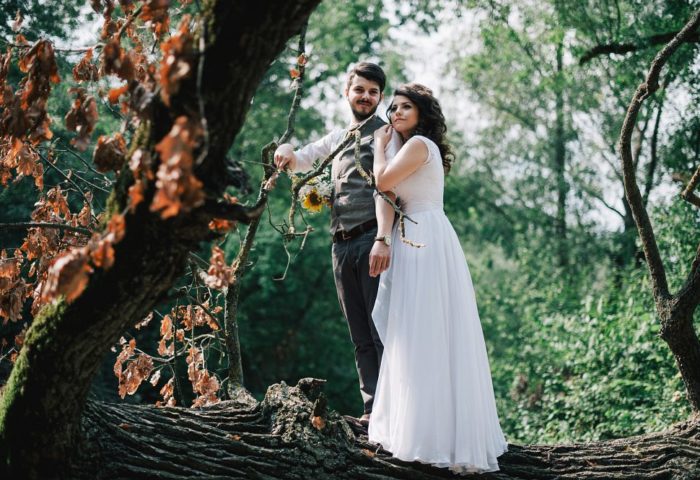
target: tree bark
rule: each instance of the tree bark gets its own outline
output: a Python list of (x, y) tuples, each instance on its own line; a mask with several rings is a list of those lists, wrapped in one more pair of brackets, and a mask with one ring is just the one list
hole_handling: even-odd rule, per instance
[[(104, 355), (126, 329), (140, 320), (154, 307), (184, 270), (188, 252), (209, 236), (207, 225), (213, 214), (203, 208), (165, 220), (147, 209), (155, 189), (152, 184), (144, 202), (132, 213), (126, 214), (126, 235), (115, 247), (115, 261), (112, 269), (95, 271), (82, 295), (69, 305), (62, 301), (42, 309), (27, 333), (24, 346), (13, 369), (0, 404), (0, 478), (58, 478), (80, 435), (79, 422), (91, 381)], [(166, 135), (177, 117), (204, 110), (209, 126), (209, 143), (195, 172), (210, 197), (217, 198), (225, 186), (225, 154), (242, 125), (255, 90), (267, 68), (291, 36), (298, 32), (320, 0), (236, 2), (225, 0), (204, 1), (205, 49), (201, 88), (196, 77), (184, 82), (168, 108), (156, 99), (153, 118), (147, 135), (136, 136), (136, 142), (149, 151)], [(123, 211), (127, 203), (127, 187), (133, 179), (129, 170), (124, 168), (113, 193), (111, 212)]]
[[(243, 406), (230, 401), (204, 409), (161, 408), (89, 401), (83, 419), (85, 442), (75, 458), (69, 477), (75, 479), (165, 479), (169, 480), (226, 478), (235, 479), (371, 479), (375, 480), (406, 479), (419, 480), (457, 478), (447, 470), (395, 459), (386, 451), (368, 442), (366, 435), (355, 435), (340, 415), (324, 408), (324, 398), (320, 388), (323, 381), (303, 378), (295, 388), (280, 384), (271, 386), (262, 402)], [(507, 453), (499, 457), (500, 471), (470, 478), (525, 479), (688, 479), (700, 477), (700, 425), (693, 420), (661, 432), (610, 441), (561, 445), (510, 445)]]

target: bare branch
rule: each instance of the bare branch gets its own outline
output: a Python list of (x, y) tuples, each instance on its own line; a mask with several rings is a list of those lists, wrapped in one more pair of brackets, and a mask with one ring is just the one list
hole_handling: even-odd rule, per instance
[[(636, 43), (629, 42), (627, 43), (620, 43), (614, 42), (595, 46), (586, 52), (579, 61), (579, 65), (583, 65), (598, 56), (614, 54), (624, 54), (644, 49), (657, 45), (665, 44), (671, 41), (680, 32), (669, 32), (667, 33), (653, 35), (645, 38)], [(684, 38), (683, 42), (690, 43), (696, 43), (700, 42), (700, 36), (696, 31)]]
[(653, 187), (655, 172), (658, 161), (658, 152), (657, 150), (660, 121), (663, 109), (663, 97), (659, 103), (659, 104), (651, 140), (651, 157), (647, 169), (645, 187), (643, 198), (643, 205), (646, 207), (650, 193)]
[(305, 38), (307, 27), (307, 25), (304, 25), (301, 31), (298, 46), (298, 59), (297, 64), (299, 75), (295, 80), (297, 83), (291, 108), (288, 117), (287, 126), (286, 130), (278, 143), (279, 144), (287, 143), (294, 131), (294, 125), (297, 111), (300, 105), (303, 89), (303, 82), (305, 74)]
[(694, 191), (700, 181), (700, 165), (693, 175), (685, 188), (680, 195), (683, 199), (696, 206), (700, 207), (700, 198)]
[(12, 222), (10, 223), (0, 223), (0, 228), (7, 229), (19, 229), (38, 228), (44, 228), (66, 230), (84, 234), (89, 236), (93, 233), (90, 229), (82, 227), (56, 223), (42, 222)]
[(264, 212), (264, 205), (260, 205), (260, 201), (252, 206), (246, 206), (239, 204), (233, 204), (225, 202), (215, 201), (210, 200), (205, 202), (204, 206), (202, 208), (203, 211), (215, 218), (238, 221), (246, 224), (259, 217)]
[(624, 220), (625, 214), (612, 205), (607, 202), (601, 193), (586, 185), (582, 185), (581, 187), (583, 191), (589, 195), (603, 204), (607, 208), (618, 215)]

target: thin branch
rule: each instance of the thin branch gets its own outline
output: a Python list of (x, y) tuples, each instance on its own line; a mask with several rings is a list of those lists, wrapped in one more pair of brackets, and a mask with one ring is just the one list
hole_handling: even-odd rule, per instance
[(584, 185), (581, 186), (582, 190), (592, 197), (600, 202), (607, 208), (618, 215), (624, 220), (626, 215), (615, 207), (609, 204), (600, 193), (595, 191), (594, 189)]
[[(104, 173), (100, 172), (93, 167), (90, 163), (81, 156), (71, 149), (67, 148), (65, 149), (54, 149), (54, 151), (66, 153), (69, 153), (78, 159), (91, 171), (96, 174), (100, 176), (107, 182), (108, 182), (108, 186), (113, 186), (114, 182), (107, 177)], [(108, 193), (112, 191), (102, 190)]]
[[(63, 48), (53, 46), (53, 50), (56, 52), (77, 53), (84, 53), (91, 49), (98, 49), (104, 47), (104, 43), (98, 43), (90, 47)], [(33, 44), (20, 44), (13, 42), (7, 40), (3, 38), (0, 38), (0, 41), (6, 45), (14, 48), (29, 49), (33, 48)]]
[[(295, 80), (297, 83), (291, 109), (288, 116), (287, 126), (286, 130), (278, 143), (279, 144), (287, 143), (294, 131), (294, 125), (297, 111), (299, 107), (303, 91), (303, 83), (305, 71), (305, 38), (307, 27), (306, 23), (301, 29), (298, 47), (298, 62), (297, 63), (299, 75)], [(304, 61), (299, 61), (302, 57)]]
[(205, 212), (215, 218), (238, 221), (247, 224), (262, 214), (264, 210), (264, 205), (259, 202), (252, 206), (246, 206), (239, 204), (233, 204), (219, 201), (207, 200), (201, 208)]
[(34, 150), (44, 162), (46, 164), (57, 172), (61, 176), (75, 187), (81, 195), (86, 203), (90, 206), (91, 211), (94, 211), (91, 200), (90, 202), (87, 196), (83, 190), (78, 186), (76, 182), (60, 169), (57, 167), (46, 157), (37, 149)]
[(658, 144), (658, 137), (661, 117), (663, 109), (663, 96), (659, 103), (651, 140), (651, 157), (647, 169), (645, 187), (643, 198), (643, 205), (646, 207), (650, 193), (653, 187), (655, 172), (658, 161), (658, 152), (657, 148)]
[(203, 16), (201, 18), (201, 30), (199, 40), (199, 57), (197, 73), (197, 81), (196, 85), (198, 105), (200, 120), (202, 126), (204, 139), (204, 146), (197, 159), (195, 164), (200, 165), (206, 158), (209, 153), (210, 139), (207, 120), (205, 110), (204, 99), (202, 93), (202, 83), (204, 68), (204, 63), (206, 55), (206, 47), (205, 40), (207, 35), (206, 22)]
[(10, 223), (0, 223), (0, 228), (13, 229), (43, 228), (66, 230), (84, 234), (90, 236), (93, 232), (87, 228), (64, 224), (45, 222), (12, 222)]
[[(614, 54), (624, 54), (644, 49), (657, 45), (666, 44), (679, 34), (679, 32), (669, 32), (667, 33), (653, 35), (645, 38), (636, 43), (629, 42), (627, 43), (620, 43), (614, 42), (595, 46), (582, 55), (579, 61), (579, 65), (583, 65), (598, 56)], [(696, 43), (700, 42), (700, 35), (696, 32), (694, 32), (684, 38), (681, 42), (690, 43)]]
[(693, 175), (685, 188), (680, 195), (683, 199), (696, 206), (700, 207), (700, 198), (694, 191), (700, 181), (700, 165)]
[(130, 14), (125, 22), (117, 33), (116, 39), (120, 40), (124, 32), (138, 16), (141, 12), (144, 5), (143, 2), (139, 7)]

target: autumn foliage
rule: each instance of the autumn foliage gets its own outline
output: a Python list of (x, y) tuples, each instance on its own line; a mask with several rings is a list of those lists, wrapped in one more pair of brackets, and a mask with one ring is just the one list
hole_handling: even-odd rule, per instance
[[(195, 73), (197, 60), (192, 29), (195, 23), (189, 15), (182, 15), (181, 7), (190, 2), (162, 0), (90, 0), (91, 7), (104, 18), (99, 43), (84, 50), (68, 78), (73, 103), (63, 119), (66, 130), (74, 135), (69, 141), (75, 156), (92, 151), (92, 170), (114, 185), (113, 175), (129, 174), (127, 208), (122, 211), (101, 211), (94, 205), (91, 190), (69, 187), (79, 180), (62, 164), (65, 154), (55, 150), (48, 106), (53, 86), (62, 81), (55, 56), (60, 55), (49, 40), (42, 39), (31, 45), (20, 32), (23, 19), (17, 17), (15, 42), (0, 56), (0, 182), (4, 188), (26, 177), (32, 177), (38, 196), (22, 245), (17, 249), (0, 251), (0, 317), (3, 322), (28, 322), (47, 304), (62, 301), (70, 304), (80, 298), (94, 275), (110, 270), (118, 260), (118, 245), (127, 233), (128, 219), (145, 203), (145, 211), (165, 221), (203, 206), (205, 198), (202, 181), (195, 175), (195, 166), (204, 146), (205, 128), (195, 112), (173, 118), (170, 131), (151, 147), (135, 141), (138, 129), (152, 120), (153, 105), (158, 102), (170, 107), (180, 91), (181, 85)], [(209, 264), (193, 266), (188, 274), (196, 291), (177, 300), (177, 305), (161, 318), (160, 341), (151, 354), (139, 348), (135, 338), (121, 340), (114, 368), (120, 397), (134, 393), (146, 379), (156, 388), (165, 370), (170, 379), (159, 389), (162, 399), (158, 404), (175, 405), (174, 358), (185, 357), (196, 407), (218, 401), (221, 382), (206, 366), (206, 346), (221, 335), (222, 294), (234, 279), (233, 268), (226, 263), (222, 249), (214, 246)], [(100, 119), (100, 102), (114, 107), (123, 120), (120, 130), (93, 138)], [(22, 345), (23, 335), (17, 335), (12, 346), (6, 340), (0, 347), (0, 359), (14, 359)], [(65, 181), (43, 192), (46, 168), (58, 171)], [(209, 228), (220, 235), (236, 227), (232, 220), (214, 219)], [(146, 328), (154, 313), (144, 320), (134, 319), (137, 328)], [(181, 18), (177, 29), (170, 32), (173, 13)], [(161, 49), (152, 50), (153, 40)]]

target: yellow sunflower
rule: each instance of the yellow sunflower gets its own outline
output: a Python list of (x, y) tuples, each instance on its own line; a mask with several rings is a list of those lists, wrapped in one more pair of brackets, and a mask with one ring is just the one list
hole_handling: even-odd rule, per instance
[(316, 213), (321, 211), (324, 203), (324, 199), (319, 193), (316, 188), (311, 188), (306, 194), (302, 202), (302, 206), (306, 209), (312, 212)]

